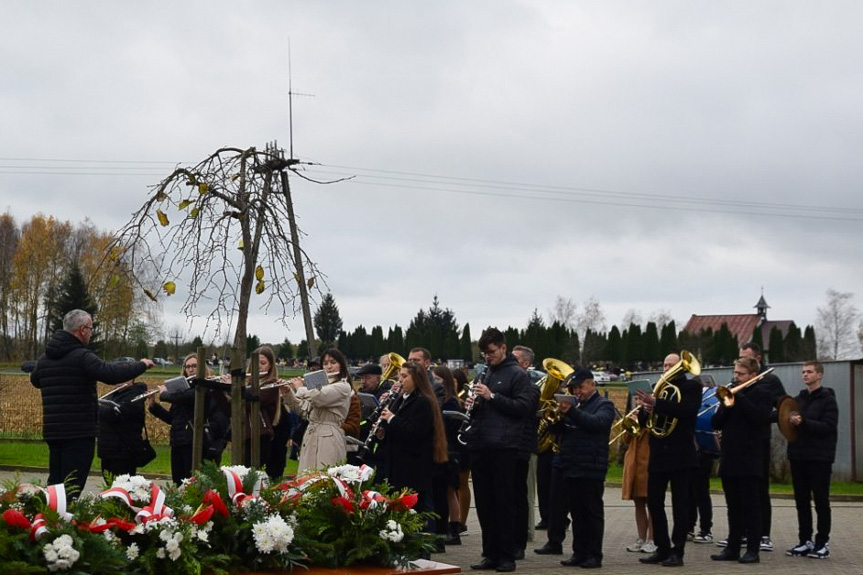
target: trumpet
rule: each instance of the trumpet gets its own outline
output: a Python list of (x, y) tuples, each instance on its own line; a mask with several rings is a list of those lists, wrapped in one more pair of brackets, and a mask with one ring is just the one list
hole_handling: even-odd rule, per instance
[(483, 365), (483, 367), (477, 371), (476, 376), (469, 386), (469, 390), (467, 396), (467, 400), (471, 400), (471, 402), (464, 414), (467, 419), (463, 421), (458, 431), (457, 437), (457, 441), (463, 445), (467, 445), (466, 440), (462, 436), (472, 427), (471, 418), (473, 409), (479, 402), (479, 398), (474, 390), (476, 385), (483, 382), (487, 371), (487, 365)]

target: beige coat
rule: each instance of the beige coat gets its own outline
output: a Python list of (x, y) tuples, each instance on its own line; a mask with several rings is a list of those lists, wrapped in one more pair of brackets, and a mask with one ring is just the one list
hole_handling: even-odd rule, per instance
[(348, 414), (352, 387), (345, 379), (325, 386), (318, 390), (312, 390), (302, 387), (294, 393), (288, 393), (285, 397), (285, 403), (293, 411), (309, 422), (299, 454), (298, 474), (302, 475), (309, 471), (328, 467), (346, 459), (346, 445), (345, 436), (342, 426)]
[(630, 500), (637, 498), (647, 498), (647, 491), (650, 431), (643, 428), (634, 438), (628, 431), (625, 435), (628, 446), (624, 459), (622, 487), (622, 500)]

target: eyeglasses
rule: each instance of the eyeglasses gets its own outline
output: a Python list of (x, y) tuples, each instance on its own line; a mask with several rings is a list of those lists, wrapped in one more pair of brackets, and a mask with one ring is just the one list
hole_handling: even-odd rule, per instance
[(93, 326), (91, 325), (85, 325), (80, 328), (82, 330), (86, 330), (91, 331), (93, 330)]
[(487, 357), (496, 355), (502, 349), (500, 348), (497, 349), (484, 351), (481, 352), (482, 355)]

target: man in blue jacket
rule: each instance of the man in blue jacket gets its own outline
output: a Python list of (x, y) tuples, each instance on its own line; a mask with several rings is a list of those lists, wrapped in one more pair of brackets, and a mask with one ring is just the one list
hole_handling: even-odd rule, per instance
[(563, 426), (560, 453), (568, 506), (572, 519), (572, 556), (568, 559), (561, 561), (561, 565), (585, 568), (599, 568), (602, 564), (602, 547), (604, 531), (604, 507), (603, 498), (605, 477), (608, 469), (610, 429), (615, 418), (615, 409), (612, 403), (597, 392), (592, 372), (584, 368), (579, 368), (572, 375), (568, 387), (579, 403), (574, 407), (572, 402), (561, 401), (559, 405)]
[(117, 384), (133, 380), (155, 364), (147, 358), (133, 363), (105, 363), (88, 347), (93, 329), (93, 318), (84, 310), (72, 310), (63, 317), (63, 329), (54, 333), (30, 377), (31, 383), (41, 391), (43, 408), (43, 438), (49, 446), (49, 470), (48, 485), (62, 483), (69, 478), (69, 484), (78, 488), (70, 492), (70, 498), (77, 498), (85, 486), (95, 452), (95, 441), (98, 434), (98, 411), (97, 380), (109, 384)]

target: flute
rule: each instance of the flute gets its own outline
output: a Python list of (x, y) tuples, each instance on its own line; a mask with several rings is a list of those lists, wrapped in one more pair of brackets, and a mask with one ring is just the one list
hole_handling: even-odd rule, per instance
[[(165, 391), (181, 391), (189, 388), (189, 384), (196, 380), (197, 378), (193, 376), (183, 377), (185, 376), (178, 376), (165, 381), (163, 385), (173, 387), (169, 389)], [(134, 402), (139, 401), (161, 392), (158, 387), (134, 397), (131, 401)], [(221, 379), (221, 377), (212, 377), (208, 378), (204, 378), (203, 381), (223, 383), (223, 384), (230, 385), (230, 381), (226, 382)], [(247, 373), (245, 377), (250, 377), (252, 374)]]

